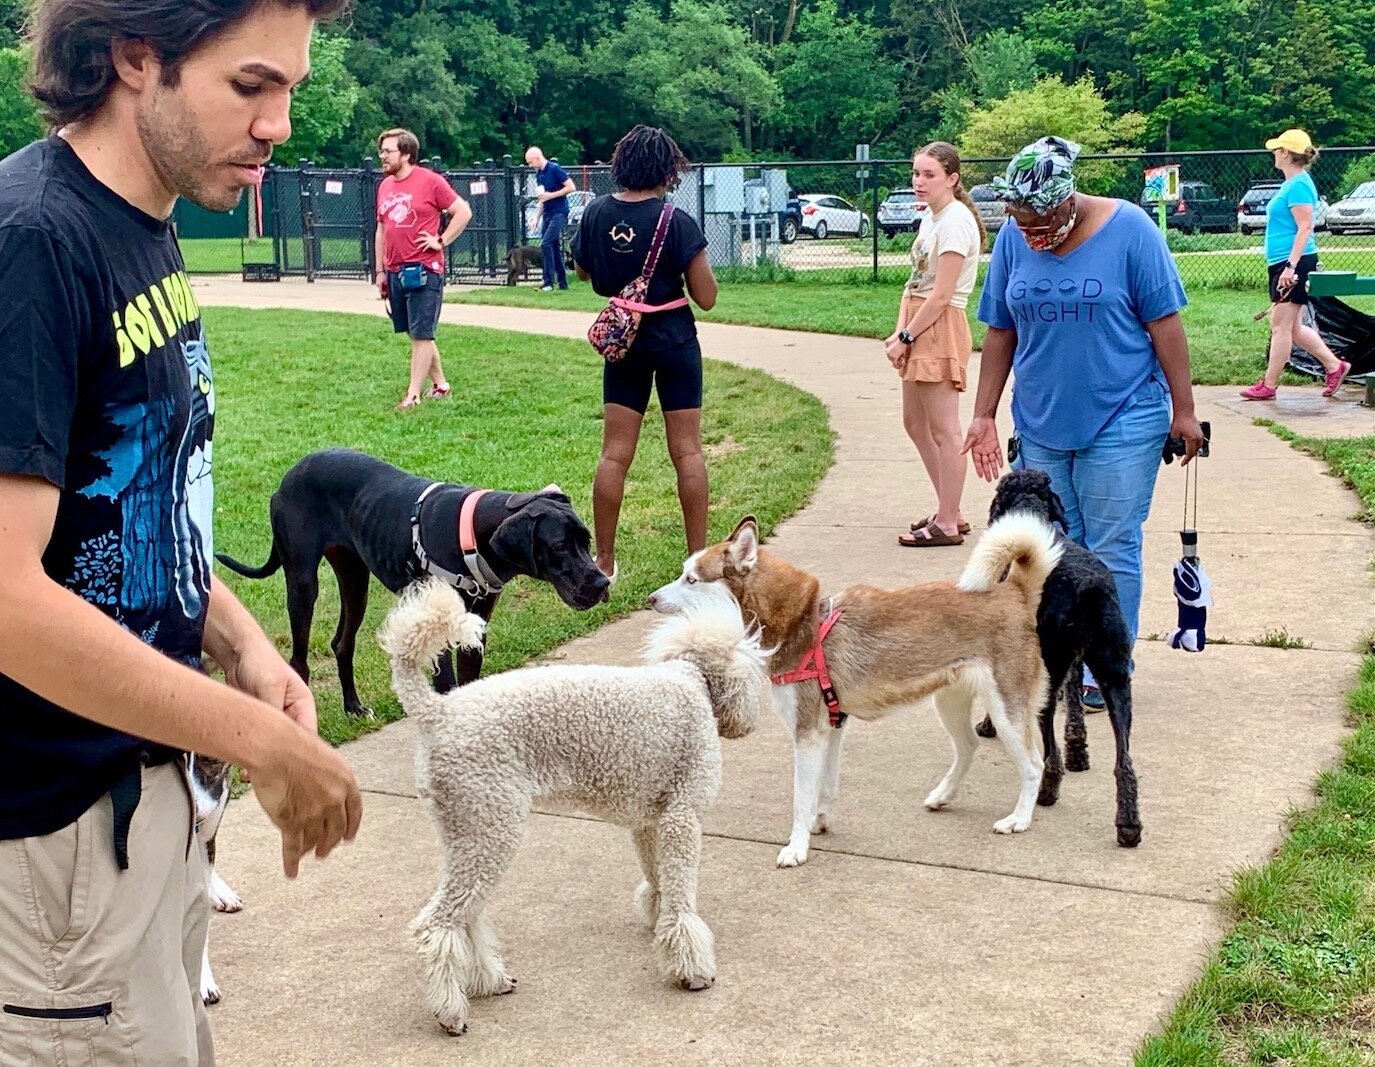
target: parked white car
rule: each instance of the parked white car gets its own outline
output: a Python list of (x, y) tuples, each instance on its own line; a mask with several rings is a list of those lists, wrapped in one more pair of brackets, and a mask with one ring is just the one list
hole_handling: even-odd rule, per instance
[(819, 240), (833, 234), (843, 234), (865, 238), (870, 233), (870, 223), (868, 217), (856, 207), (841, 197), (827, 194), (807, 194), (799, 197), (801, 213), (801, 229)]
[(1327, 226), (1330, 233), (1339, 234), (1355, 232), (1360, 230), (1375, 231), (1375, 181), (1368, 181), (1357, 186), (1348, 195), (1331, 206), (1327, 218)]
[[(569, 234), (578, 227), (585, 208), (596, 198), (594, 193), (584, 190), (575, 190), (567, 194), (569, 217), (565, 230)], [(525, 215), (526, 231), (531, 240), (538, 240), (539, 232), (536, 226), (536, 212), (540, 205), (533, 199), (527, 204)]]

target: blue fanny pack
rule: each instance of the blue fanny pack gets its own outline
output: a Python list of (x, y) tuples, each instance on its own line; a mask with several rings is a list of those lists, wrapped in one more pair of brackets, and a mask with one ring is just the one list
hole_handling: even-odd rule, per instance
[(406, 263), (401, 265), (398, 271), (398, 282), (402, 291), (413, 291), (423, 289), (427, 286), (427, 271), (422, 263)]

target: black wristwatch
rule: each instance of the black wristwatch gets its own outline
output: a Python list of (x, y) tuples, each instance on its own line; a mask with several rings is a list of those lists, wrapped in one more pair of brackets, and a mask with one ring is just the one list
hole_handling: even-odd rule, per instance
[(905, 345), (910, 345), (914, 343), (914, 338), (906, 329), (902, 329), (897, 336), (899, 341)]

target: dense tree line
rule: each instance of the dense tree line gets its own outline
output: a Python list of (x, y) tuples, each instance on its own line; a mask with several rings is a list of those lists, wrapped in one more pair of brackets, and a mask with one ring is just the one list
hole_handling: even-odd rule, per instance
[[(376, 131), (394, 124), (415, 129), (426, 152), (453, 164), (520, 152), (532, 142), (568, 163), (606, 159), (615, 140), (635, 120), (667, 126), (694, 158), (849, 158), (856, 142), (869, 142), (876, 155), (899, 156), (936, 135), (954, 140), (973, 152), (1006, 152), (1020, 144), (1030, 127), (1077, 136), (1089, 147), (1176, 150), (1255, 147), (1277, 129), (1303, 125), (1322, 144), (1368, 144), (1375, 140), (1375, 0), (630, 0), (360, 0), (347, 23), (329, 28), (316, 40), (314, 79), (297, 100), (295, 133), (283, 156), (349, 164), (370, 153)], [(0, 150), (31, 137), (35, 120), (22, 99), (21, 0), (0, 0)]]

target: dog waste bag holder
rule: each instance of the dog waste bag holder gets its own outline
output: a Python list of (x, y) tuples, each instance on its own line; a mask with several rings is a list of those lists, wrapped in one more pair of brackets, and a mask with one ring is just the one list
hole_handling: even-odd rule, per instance
[[(1212, 606), (1211, 584), (1199, 555), (1197, 520), (1199, 461), (1210, 453), (1211, 424), (1203, 422), (1203, 442), (1193, 462), (1184, 471), (1184, 521), (1180, 533), (1182, 549), (1181, 557), (1173, 569), (1173, 588), (1177, 604), (1177, 626), (1165, 637), (1171, 647), (1191, 652), (1200, 652), (1205, 648), (1207, 608)], [(1183, 442), (1172, 438), (1166, 442), (1164, 461), (1169, 465), (1174, 455), (1183, 455)], [(1193, 500), (1192, 522), (1190, 514), (1190, 495)]]

